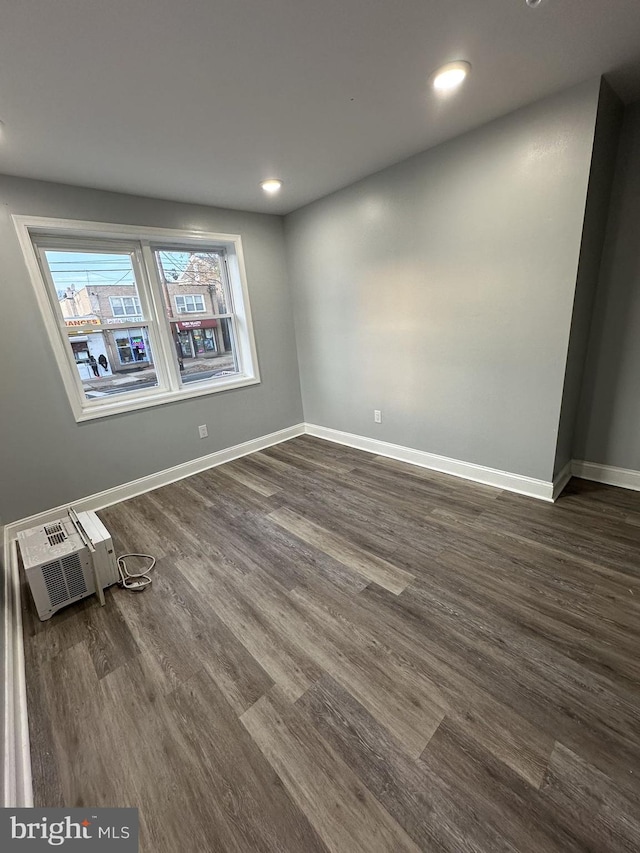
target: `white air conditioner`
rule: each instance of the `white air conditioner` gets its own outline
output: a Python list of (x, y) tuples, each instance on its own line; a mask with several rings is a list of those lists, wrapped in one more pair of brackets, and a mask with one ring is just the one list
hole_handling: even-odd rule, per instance
[(110, 534), (94, 512), (82, 512), (78, 514), (70, 507), (68, 515), (53, 522), (18, 533), (19, 546), (27, 578), (40, 620), (47, 620), (60, 609), (89, 595), (97, 593), (101, 604), (105, 605), (103, 589), (119, 581), (119, 573)]

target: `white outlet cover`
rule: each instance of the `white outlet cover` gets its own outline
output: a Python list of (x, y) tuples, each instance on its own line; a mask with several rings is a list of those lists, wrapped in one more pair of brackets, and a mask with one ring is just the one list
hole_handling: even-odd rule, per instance
[(206, 425), (202, 425), (198, 427), (199, 435), (200, 438), (204, 438), (208, 436), (208, 430)]

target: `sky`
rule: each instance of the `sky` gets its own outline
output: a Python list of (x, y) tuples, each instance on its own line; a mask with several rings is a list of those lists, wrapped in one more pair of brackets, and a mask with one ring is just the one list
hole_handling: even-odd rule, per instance
[[(72, 285), (79, 289), (87, 285), (93, 286), (135, 283), (134, 273), (129, 255), (91, 252), (76, 252), (48, 250), (45, 252), (56, 290), (59, 294)], [(160, 253), (165, 274), (172, 279), (177, 278), (187, 265), (190, 256), (190, 252), (162, 251)]]

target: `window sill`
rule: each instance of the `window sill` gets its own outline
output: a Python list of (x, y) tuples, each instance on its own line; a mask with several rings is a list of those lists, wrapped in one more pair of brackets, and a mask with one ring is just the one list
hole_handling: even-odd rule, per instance
[(112, 404), (101, 401), (99, 408), (84, 408), (80, 411), (75, 413), (75, 420), (79, 423), (134, 411), (145, 408), (156, 407), (168, 403), (178, 402), (197, 397), (214, 394), (223, 391), (259, 384), (261, 380), (256, 376), (241, 376), (239, 377), (230, 377), (229, 380), (216, 382), (215, 385), (204, 385), (199, 388), (182, 389), (178, 391), (161, 391), (148, 397), (114, 401)]

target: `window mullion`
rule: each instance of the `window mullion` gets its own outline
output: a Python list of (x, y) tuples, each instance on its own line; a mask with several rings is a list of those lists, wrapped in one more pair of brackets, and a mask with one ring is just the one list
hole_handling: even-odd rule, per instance
[(139, 244), (131, 249), (130, 255), (142, 311), (142, 322), (134, 324), (123, 316), (123, 324), (112, 324), (113, 326), (141, 328), (146, 327), (154, 363), (158, 388), (171, 390), (169, 380), (165, 366), (164, 359), (160, 357), (161, 345), (161, 337), (159, 333), (159, 325), (154, 312), (154, 306), (152, 301), (149, 283), (142, 257)]
[(156, 267), (153, 254), (148, 241), (141, 241), (142, 261), (146, 272), (153, 312), (156, 319), (156, 326), (162, 354), (162, 359), (169, 385), (172, 391), (180, 391), (181, 383), (178, 363), (175, 354), (175, 347), (171, 333), (171, 328), (167, 318), (162, 286)]

